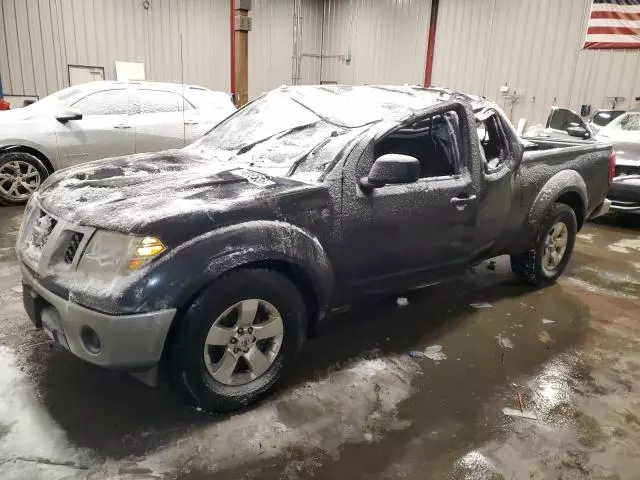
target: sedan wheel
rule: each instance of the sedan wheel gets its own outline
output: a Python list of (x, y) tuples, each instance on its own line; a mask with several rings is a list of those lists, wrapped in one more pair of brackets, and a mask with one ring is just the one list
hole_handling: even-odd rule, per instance
[(17, 160), (16, 161), (8, 162), (0, 166), (0, 193), (11, 199), (19, 201), (27, 200), (31, 194), (39, 188), (41, 181), (40, 175), (37, 169), (29, 163)]
[(9, 205), (18, 205), (26, 203), (31, 195), (37, 191), (48, 175), (48, 170), (37, 157), (27, 152), (21, 151), (11, 151), (0, 155), (0, 202)]

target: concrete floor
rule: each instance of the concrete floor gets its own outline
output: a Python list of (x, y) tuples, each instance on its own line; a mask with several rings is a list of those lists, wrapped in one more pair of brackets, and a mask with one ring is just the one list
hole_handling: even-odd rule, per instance
[[(0, 208), (0, 479), (147, 479), (151, 478), (214, 479), (346, 478), (353, 479), (513, 479), (581, 478), (638, 479), (640, 467), (640, 217), (609, 217), (582, 229), (569, 270), (558, 284), (538, 291), (516, 284), (503, 257), (491, 270), (486, 263), (457, 281), (408, 294), (409, 305), (401, 309), (392, 299), (335, 317), (319, 336), (310, 340), (292, 377), (264, 403), (233, 416), (212, 417), (182, 405), (166, 387), (151, 389), (122, 373), (102, 370), (49, 347), (42, 333), (33, 331), (22, 309), (19, 272), (13, 248), (22, 210), (16, 208)], [(428, 358), (412, 359), (407, 352), (431, 347)], [(505, 408), (520, 412), (520, 399), (527, 419), (504, 414)], [(470, 303), (489, 302), (488, 308), (473, 308)]]

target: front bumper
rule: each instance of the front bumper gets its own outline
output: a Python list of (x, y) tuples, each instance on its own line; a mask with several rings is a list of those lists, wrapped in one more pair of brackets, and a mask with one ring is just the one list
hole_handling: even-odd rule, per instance
[[(31, 273), (25, 266), (21, 266), (23, 281), (23, 299), (25, 308), (31, 320), (37, 328), (42, 328), (59, 344), (75, 355), (89, 362), (106, 367), (129, 369), (142, 369), (152, 367), (160, 360), (165, 340), (176, 311), (173, 309), (129, 315), (109, 315), (86, 308), (59, 296), (46, 289)], [(86, 334), (92, 331), (97, 335), (99, 348), (96, 348), (95, 336)]]

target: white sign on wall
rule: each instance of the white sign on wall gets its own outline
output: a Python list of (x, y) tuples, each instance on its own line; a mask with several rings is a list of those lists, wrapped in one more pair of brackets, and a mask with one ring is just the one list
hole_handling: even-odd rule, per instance
[(119, 81), (142, 81), (146, 79), (145, 72), (144, 63), (128, 62), (124, 62), (116, 61), (116, 79)]
[(104, 71), (103, 67), (79, 65), (68, 65), (69, 81), (70, 86), (79, 85), (87, 82), (104, 80)]

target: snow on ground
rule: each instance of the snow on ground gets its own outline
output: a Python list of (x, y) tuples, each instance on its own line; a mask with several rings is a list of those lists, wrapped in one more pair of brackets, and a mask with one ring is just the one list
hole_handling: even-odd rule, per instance
[(16, 357), (11, 349), (0, 345), (0, 478), (5, 480), (35, 478), (57, 479), (65, 478), (77, 471), (77, 467), (89, 464), (91, 460), (91, 453), (76, 449), (68, 444), (64, 432), (52, 419), (35, 394), (29, 379), (19, 368)]
[(380, 435), (386, 430), (407, 427), (396, 416), (396, 406), (411, 394), (411, 379), (420, 372), (418, 365), (404, 358), (393, 357), (361, 361), (346, 369), (332, 373), (326, 378), (300, 386), (248, 412), (240, 414), (222, 422), (203, 426), (199, 432), (190, 432), (188, 436), (144, 459), (139, 465), (160, 473), (167, 468), (186, 464), (214, 471), (278, 455), (288, 448), (304, 449), (310, 452), (319, 450), (330, 455), (337, 453), (339, 447), (345, 443), (363, 442)]
[(18, 358), (10, 347), (0, 347), (0, 477), (4, 480), (32, 479), (63, 480), (86, 478), (160, 478), (177, 470), (195, 467), (213, 471), (280, 455), (289, 448), (336, 454), (342, 444), (374, 441), (388, 430), (407, 427), (397, 417), (397, 405), (411, 394), (411, 381), (421, 370), (411, 359), (396, 357), (361, 360), (341, 370), (334, 371), (324, 378), (297, 386), (247, 412), (241, 413), (222, 421), (203, 417), (199, 430), (185, 430), (184, 436), (142, 457), (117, 461), (100, 458), (97, 452), (75, 447), (69, 443), (64, 432), (53, 420), (35, 393), (29, 377), (21, 371)]

